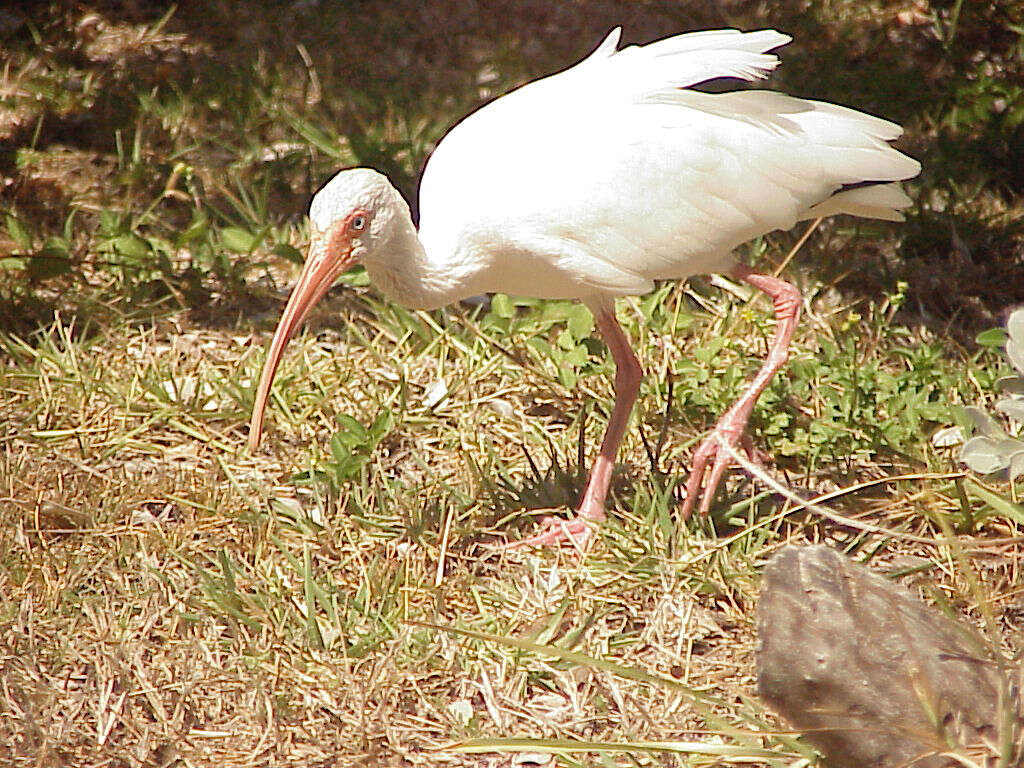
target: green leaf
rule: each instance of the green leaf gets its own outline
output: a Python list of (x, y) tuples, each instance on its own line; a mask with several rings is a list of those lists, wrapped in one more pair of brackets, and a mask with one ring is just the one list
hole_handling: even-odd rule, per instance
[(19, 247), (24, 250), (31, 250), (33, 241), (33, 237), (27, 226), (16, 217), (9, 213), (6, 217), (6, 226), (9, 234)]
[(343, 432), (356, 438), (358, 442), (364, 442), (368, 439), (369, 434), (363, 425), (353, 417), (346, 414), (340, 414), (336, 416), (336, 420), (342, 428)]
[(39, 253), (42, 256), (54, 258), (68, 258), (70, 247), (69, 243), (64, 238), (58, 237), (48, 237)]
[(104, 210), (100, 212), (98, 233), (105, 237), (112, 237), (122, 232), (122, 224), (121, 215), (111, 210)]
[(545, 340), (539, 337), (531, 337), (525, 341), (525, 345), (532, 348), (540, 354), (545, 357), (558, 360), (550, 344)]
[(1007, 499), (990, 491), (979, 484), (968, 478), (965, 483), (965, 487), (969, 495), (984, 502), (998, 514), (1006, 517), (1024, 525), (1024, 507), (1013, 503)]
[[(368, 274), (362, 265), (358, 265), (345, 273), (340, 278), (340, 282), (353, 287), (367, 287), (370, 283), (370, 279)], [(301, 260), (296, 263), (303, 264)]]
[(302, 253), (295, 247), (285, 243), (279, 243), (273, 247), (272, 252), (276, 255), (285, 259), (295, 264), (300, 265), (304, 264), (304, 259)]
[(589, 358), (589, 350), (585, 344), (578, 344), (565, 355), (564, 362), (577, 367), (581, 367), (586, 364)]
[(330, 440), (330, 445), (332, 456), (337, 464), (343, 464), (350, 458), (351, 454), (342, 438), (340, 433), (336, 433)]
[(575, 387), (578, 380), (578, 376), (573, 368), (564, 364), (559, 366), (558, 371), (558, 377), (563, 386), (570, 390)]
[(145, 240), (133, 234), (128, 234), (111, 239), (108, 244), (110, 250), (120, 256), (124, 257), (133, 262), (140, 263), (145, 262), (151, 254), (150, 246)]
[(383, 409), (377, 416), (371, 425), (369, 431), (372, 440), (376, 444), (394, 428), (394, 416), (390, 410)]
[(558, 335), (556, 339), (556, 343), (557, 347), (563, 350), (570, 350), (576, 347), (576, 340), (571, 332), (564, 328)]
[(566, 323), (568, 330), (576, 340), (581, 340), (588, 337), (592, 334), (594, 327), (594, 319), (592, 314), (588, 308), (582, 304), (576, 304), (570, 309)]
[(298, 116), (286, 111), (285, 115), (292, 128), (309, 143), (314, 146), (326, 155), (336, 160), (347, 160), (346, 154), (342, 150), (340, 141), (330, 136), (313, 123)]
[(200, 212), (195, 215), (192, 221), (186, 229), (180, 232), (176, 240), (179, 247), (205, 237), (209, 230), (209, 222), (205, 214)]
[(503, 318), (512, 318), (515, 312), (514, 306), (510, 297), (504, 294), (499, 293), (492, 296), (490, 308), (491, 312), (497, 316)]
[(1003, 347), (1007, 339), (1007, 334), (1005, 330), (1001, 328), (993, 328), (982, 332), (976, 336), (976, 342), (979, 346), (988, 347)]
[(678, 312), (678, 314), (675, 320), (674, 332), (679, 333), (688, 329), (695, 324), (695, 316), (690, 312), (683, 310)]
[(313, 574), (311, 554), (308, 543), (305, 543), (303, 551), (303, 576), (307, 638), (312, 648), (320, 650), (326, 647), (316, 618), (315, 581)]
[(73, 207), (65, 219), (63, 226), (63, 237), (69, 242), (73, 238), (75, 231), (75, 227), (74, 222), (78, 209)]
[(240, 228), (234, 227), (227, 227), (221, 230), (221, 241), (224, 248), (237, 253), (248, 253), (252, 251), (256, 244), (256, 240), (252, 233)]
[(694, 357), (702, 363), (708, 363), (717, 356), (720, 351), (728, 344), (728, 340), (723, 337), (715, 337), (707, 342), (706, 344), (697, 348), (694, 353)]

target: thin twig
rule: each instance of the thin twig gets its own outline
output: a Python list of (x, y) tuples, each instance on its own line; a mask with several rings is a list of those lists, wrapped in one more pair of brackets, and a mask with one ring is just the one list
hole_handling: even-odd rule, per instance
[(778, 277), (796, 254), (800, 250), (807, 240), (820, 224), (824, 217), (819, 217), (812, 222), (801, 237), (789, 252), (780, 264), (773, 272), (773, 276)]
[(906, 533), (863, 522), (834, 513), (821, 506), (821, 502), (834, 499), (875, 485), (910, 479), (953, 479), (962, 477), (967, 473), (957, 472), (925, 475), (919, 474), (881, 478), (845, 488), (807, 500), (802, 499), (794, 490), (778, 481), (759, 466), (744, 456), (724, 439), (716, 434), (718, 442), (736, 463), (771, 489), (796, 506), (783, 512), (787, 515), (805, 509), (835, 523), (865, 531), (922, 543), (934, 543), (935, 539)]

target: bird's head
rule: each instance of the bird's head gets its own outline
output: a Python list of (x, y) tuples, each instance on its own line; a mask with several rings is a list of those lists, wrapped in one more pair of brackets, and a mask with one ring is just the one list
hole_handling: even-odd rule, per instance
[(311, 238), (306, 261), (276, 329), (261, 375), (250, 423), (249, 446), (252, 451), (258, 446), (262, 430), (264, 410), (274, 376), (288, 342), (314, 305), (323, 297), (341, 274), (372, 257), (375, 252), (387, 245), (393, 230), (393, 221), (397, 211), (409, 211), (404, 201), (385, 176), (371, 169), (356, 168), (339, 172), (317, 192), (312, 201), (310, 211)]

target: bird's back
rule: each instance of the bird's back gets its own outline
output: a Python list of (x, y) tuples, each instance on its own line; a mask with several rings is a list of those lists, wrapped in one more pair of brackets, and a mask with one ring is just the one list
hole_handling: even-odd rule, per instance
[(836, 193), (845, 185), (906, 179), (919, 172), (919, 164), (886, 144), (902, 132), (896, 124), (835, 105), (798, 99), (768, 90), (707, 94), (686, 87), (718, 76), (752, 79), (768, 74), (778, 61), (769, 51), (790, 39), (772, 30), (744, 33), (727, 30), (680, 35), (645, 46), (617, 50), (617, 29), (591, 56), (566, 71), (522, 87), (470, 115), (440, 142), (424, 173), (420, 191), (421, 239), (430, 256), (481, 263), (475, 290), (552, 297), (637, 294), (650, 289), (653, 280), (723, 270), (733, 263), (729, 252), (742, 242), (774, 229), (788, 229), (802, 217), (843, 212), (895, 219), (910, 200), (893, 184)]

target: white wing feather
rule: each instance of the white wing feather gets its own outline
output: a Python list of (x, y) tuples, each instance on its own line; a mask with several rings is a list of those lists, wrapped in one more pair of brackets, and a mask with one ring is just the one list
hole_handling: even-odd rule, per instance
[(902, 134), (899, 125), (847, 108), (759, 90), (709, 95), (684, 88), (713, 78), (730, 77), (752, 80), (767, 75), (779, 62), (770, 51), (791, 39), (771, 29), (747, 33), (731, 30), (691, 33), (616, 51), (620, 32), (616, 28), (591, 55), (572, 68), (523, 87), (487, 105), (458, 124), (435, 150), (421, 181), (421, 238), (430, 260), (468, 265), (475, 292), (494, 291), (552, 298), (647, 292), (656, 280), (724, 270), (732, 264), (731, 249), (770, 230), (791, 228), (799, 219), (842, 213), (897, 220), (910, 201), (894, 184), (842, 190), (842, 186), (867, 181), (891, 182), (915, 176), (921, 166), (885, 143)]
[(765, 52), (789, 43), (792, 38), (770, 29), (746, 33), (731, 29), (704, 31), (675, 36), (643, 46), (629, 46), (616, 51), (622, 28), (615, 28), (588, 58), (557, 76), (563, 78), (576, 76), (596, 79), (607, 87), (610, 81), (618, 81), (631, 91), (640, 86), (651, 91), (669, 87), (684, 88), (712, 79), (730, 77), (753, 81), (767, 76), (779, 63), (777, 56)]

